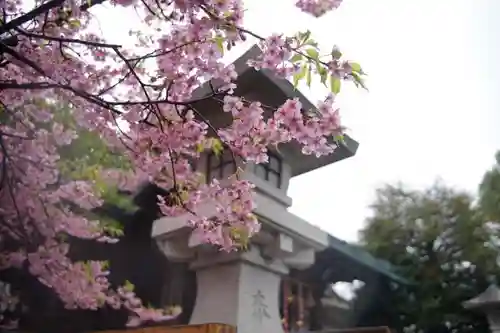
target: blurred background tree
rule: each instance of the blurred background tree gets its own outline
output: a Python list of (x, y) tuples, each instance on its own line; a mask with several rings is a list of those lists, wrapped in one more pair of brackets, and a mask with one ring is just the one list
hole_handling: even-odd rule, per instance
[(498, 229), (499, 224), (493, 221), (500, 221), (500, 154), (497, 154), (497, 165), (485, 175), (479, 189), (479, 201), (467, 193), (450, 187), (438, 182), (428, 189), (422, 190), (411, 189), (401, 184), (384, 186), (377, 190), (375, 200), (372, 206), (372, 216), (368, 218), (360, 238), (364, 247), (375, 256), (386, 260), (399, 267), (401, 274), (413, 283), (408, 286), (391, 286), (391, 291), (388, 296), (391, 309), (373, 308), (366, 316), (391, 316), (385, 320), (399, 332), (411, 331), (429, 333), (485, 333), (489, 332), (486, 320), (483, 316), (463, 309), (462, 303), (484, 291), (491, 282), (496, 282), (500, 272), (497, 262), (499, 252)]
[(485, 216), (485, 217), (491, 221), (500, 222), (500, 151), (498, 151), (495, 157), (495, 165), (487, 172), (485, 174), (481, 183), (479, 187), (479, 202)]

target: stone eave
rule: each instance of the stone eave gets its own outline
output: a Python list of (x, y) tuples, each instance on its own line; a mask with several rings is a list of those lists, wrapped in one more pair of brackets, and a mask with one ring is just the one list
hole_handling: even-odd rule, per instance
[[(379, 274), (386, 277), (395, 282), (402, 284), (409, 284), (410, 282), (398, 275), (393, 266), (386, 261), (374, 257), (370, 254), (357, 246), (350, 244), (335, 237), (315, 226), (286, 211), (281, 212), (279, 216), (269, 216), (257, 209), (255, 213), (262, 221), (266, 225), (272, 229), (289, 235), (304, 244), (311, 247), (317, 251), (317, 257), (315, 266), (321, 271), (320, 275), (328, 275), (328, 271), (331, 269), (338, 271), (338, 265), (345, 266), (344, 272), (346, 281), (350, 281), (354, 279), (358, 279), (362, 280), (372, 272)], [(158, 194), (164, 194), (169, 192), (151, 183), (147, 183), (139, 187), (133, 197), (134, 204), (138, 205), (138, 209), (152, 209), (156, 204), (154, 200)], [(471, 304), (469, 308), (476, 308), (484, 305), (492, 305), (495, 301), (490, 299), (493, 296), (485, 297), (483, 294), (491, 294), (491, 290), (487, 290), (481, 295), (474, 299), (464, 303), (464, 306)], [(276, 222), (271, 222), (274, 220), (280, 221), (285, 220), (289, 221), (293, 220), (293, 229), (288, 223), (286, 226)], [(122, 212), (120, 208), (114, 207), (115, 213), (127, 215)], [(481, 305), (475, 306), (480, 300), (484, 301)], [(152, 236), (157, 237), (161, 235), (153, 232)]]
[(478, 310), (490, 308), (500, 308), (500, 289), (495, 285), (490, 285), (485, 291), (476, 297), (467, 301), (463, 302), (464, 308), (471, 310)]

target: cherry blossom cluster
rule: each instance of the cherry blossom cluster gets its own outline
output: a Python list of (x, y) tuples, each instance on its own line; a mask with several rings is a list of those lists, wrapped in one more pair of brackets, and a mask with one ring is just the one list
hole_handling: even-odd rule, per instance
[(232, 113), (236, 119), (230, 127), (220, 130), (220, 136), (231, 145), (233, 150), (248, 161), (259, 163), (267, 162), (267, 147), (295, 140), (303, 146), (302, 152), (307, 155), (314, 153), (317, 157), (332, 153), (337, 146), (328, 138), (342, 134), (343, 129), (340, 123), (339, 110), (333, 107), (333, 97), (328, 97), (325, 102), (319, 103), (318, 112), (319, 116), (311, 116), (304, 113), (300, 101), (296, 99), (286, 101), (268, 120), (263, 119), (264, 110), (259, 102), (255, 102), (245, 105), (239, 97), (227, 96), (224, 101), (224, 110)]
[(270, 70), (281, 77), (287, 78), (293, 75), (299, 68), (289, 60), (291, 56), (293, 47), (296, 42), (295, 40), (290, 38), (286, 39), (279, 35), (275, 34), (260, 42), (260, 46), (263, 51), (262, 55), (258, 56), (257, 59), (253, 59), (248, 62), (250, 66), (251, 66), (258, 70), (262, 69), (266, 69)]
[(316, 17), (319, 17), (332, 10), (338, 8), (341, 4), (343, 0), (299, 0), (296, 2), (296, 6), (305, 12), (309, 13)]
[[(265, 69), (272, 71), (275, 75), (286, 78), (298, 73), (301, 69), (300, 63), (293, 61), (293, 54), (297, 55), (309, 62), (313, 62), (316, 65), (314, 71), (318, 74), (329, 75), (339, 79), (352, 80), (354, 69), (352, 63), (341, 59), (342, 54), (336, 45), (333, 47), (330, 57), (327, 61), (320, 61), (319, 54), (314, 47), (309, 48), (310, 54), (314, 55), (314, 57), (308, 54), (307, 50), (304, 46), (308, 44), (314, 44), (310, 41), (305, 40), (299, 36), (285, 38), (281, 35), (274, 34), (260, 42), (260, 46), (263, 51), (262, 54), (255, 59), (248, 61), (248, 64), (258, 70)], [(321, 68), (319, 73), (317, 68)]]
[[(0, 269), (16, 269), (36, 277), (40, 283), (53, 290), (68, 309), (97, 309), (104, 306), (127, 309), (130, 314), (129, 326), (136, 326), (143, 322), (168, 320), (179, 313), (145, 307), (129, 285), (113, 287), (108, 280), (109, 271), (103, 262), (73, 262), (69, 257), (68, 236), (101, 242), (117, 242), (97, 217), (88, 217), (90, 212), (104, 203), (103, 185), (133, 191), (146, 180), (170, 191), (157, 199), (164, 216), (187, 215), (199, 241), (213, 244), (227, 251), (237, 249), (243, 240), (259, 231), (260, 225), (254, 214), (253, 184), (240, 179), (237, 173), (227, 180), (206, 179), (192, 166), (209, 150), (226, 150), (243, 162), (266, 163), (268, 147), (294, 141), (302, 145), (302, 153), (320, 156), (332, 153), (336, 147), (333, 139), (344, 132), (332, 95), (318, 104), (315, 112), (305, 112), (299, 100), (289, 100), (269, 114), (269, 107), (234, 95), (237, 74), (234, 67), (223, 62), (224, 52), (248, 38), (258, 38), (263, 54), (249, 63), (257, 69), (265, 69), (287, 79), (296, 74), (301, 67), (290, 58), (298, 54), (314, 61), (329, 74), (347, 80), (353, 71), (352, 64), (340, 60), (336, 52), (332, 52), (332, 59), (324, 63), (304, 52), (304, 41), (296, 37), (289, 38), (276, 34), (264, 39), (243, 28), (244, 4), (242, 0), (111, 0), (115, 6), (131, 6), (144, 18), (145, 27), (129, 33), (136, 47), (128, 49), (92, 33), (93, 16), (89, 15), (88, 8), (104, 1), (50, 0), (27, 11), (31, 2), (20, 0), (0, 0), (0, 9), (4, 13), (0, 27), (1, 50), (0, 59)], [(79, 138), (79, 129), (98, 134), (108, 148), (126, 158), (130, 165), (128, 169), (93, 166), (80, 175), (66, 172), (64, 154)], [(231, 125), (216, 129), (204, 118), (200, 109), (204, 98), (220, 104), (220, 111), (231, 117)], [(317, 17), (339, 6), (340, 0), (303, 1), (296, 2), (298, 8)], [(64, 122), (55, 116), (55, 108), (64, 104), (71, 108), (74, 122)], [(206, 81), (224, 83), (213, 88), (209, 96), (197, 97), (192, 93)], [(0, 305), (8, 303), (7, 295), (0, 292)], [(211, 205), (215, 209), (208, 217), (203, 208)]]

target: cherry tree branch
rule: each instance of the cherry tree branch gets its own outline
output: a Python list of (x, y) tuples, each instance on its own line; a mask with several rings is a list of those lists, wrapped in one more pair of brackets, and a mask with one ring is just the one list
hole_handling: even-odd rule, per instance
[[(0, 35), (15, 29), (20, 28), (24, 24), (40, 15), (44, 14), (48, 14), (50, 10), (56, 8), (64, 3), (65, 0), (51, 0), (35, 8), (29, 12), (25, 14), (15, 18), (8, 22), (3, 22), (3, 20), (0, 20)], [(100, 4), (107, 0), (88, 0), (78, 7), (81, 11), (85, 11), (92, 7), (92, 6)], [(0, 44), (12, 46), (16, 46), (18, 42), (18, 38), (15, 35), (4, 39), (0, 39)]]
[(25, 14), (20, 16), (13, 19), (8, 22), (1, 22), (3, 23), (0, 27), (0, 35), (18, 27), (42, 14), (46, 13), (52, 9), (57, 7), (64, 3), (65, 0), (52, 0), (47, 2), (46, 2)]

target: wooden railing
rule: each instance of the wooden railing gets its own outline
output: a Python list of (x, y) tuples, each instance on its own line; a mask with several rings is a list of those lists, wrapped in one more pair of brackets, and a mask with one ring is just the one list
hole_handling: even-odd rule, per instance
[(232, 326), (224, 324), (214, 323), (208, 323), (210, 324), (197, 325), (175, 326), (158, 326), (142, 328), (128, 329), (119, 330), (105, 331), (93, 332), (96, 333), (236, 333), (236, 328)]

